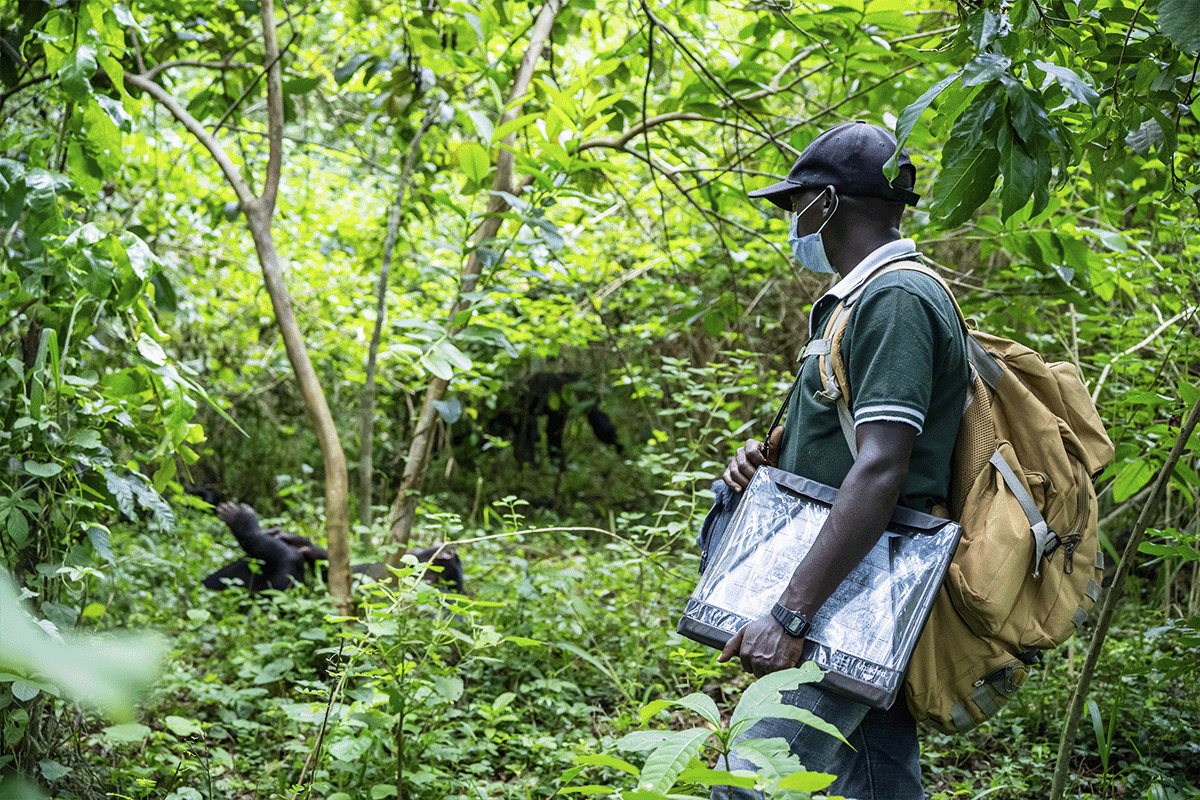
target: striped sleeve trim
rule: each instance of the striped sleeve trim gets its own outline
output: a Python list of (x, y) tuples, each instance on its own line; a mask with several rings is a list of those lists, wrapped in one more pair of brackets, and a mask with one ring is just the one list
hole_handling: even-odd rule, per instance
[(856, 426), (868, 422), (889, 421), (906, 423), (916, 428), (918, 434), (922, 432), (925, 419), (924, 413), (905, 406), (890, 404), (874, 404), (856, 408), (854, 413)]

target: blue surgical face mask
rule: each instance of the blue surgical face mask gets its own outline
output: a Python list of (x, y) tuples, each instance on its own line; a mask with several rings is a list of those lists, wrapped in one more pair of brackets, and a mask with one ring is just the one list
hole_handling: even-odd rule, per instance
[(814, 272), (831, 274), (836, 272), (828, 259), (821, 235), (821, 231), (835, 212), (837, 208), (837, 199), (836, 194), (834, 209), (822, 223), (817, 232), (803, 236), (798, 236), (798, 219), (824, 195), (818, 195), (812, 202), (801, 211), (794, 213), (789, 235), (789, 244), (796, 260), (801, 266)]

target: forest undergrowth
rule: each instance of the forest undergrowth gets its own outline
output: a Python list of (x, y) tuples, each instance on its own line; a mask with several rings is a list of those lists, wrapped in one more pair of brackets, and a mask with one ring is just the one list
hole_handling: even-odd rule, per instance
[[(467, 528), (455, 514), (432, 514), (425, 535), (455, 545), (466, 567), (467, 596), (448, 599), (423, 582), (414, 566), (392, 588), (363, 586), (356, 618), (338, 618), (320, 586), (284, 593), (211, 592), (199, 585), (204, 575), (236, 555), (224, 524), (202, 511), (185, 511), (169, 538), (128, 525), (113, 541), (121, 562), (95, 589), (111, 598), (103, 615), (80, 627), (154, 629), (168, 642), (164, 670), (131, 723), (113, 725), (65, 706), (40, 718), (45, 758), (35, 767), (60, 796), (182, 800), (221, 798), (387, 798), (440, 798), (540, 798), (599, 793), (602, 785), (632, 791), (637, 780), (606, 764), (622, 736), (642, 727), (641, 709), (654, 701), (702, 692), (713, 698), (725, 719), (750, 681), (736, 666), (715, 664), (716, 653), (673, 632), (694, 578), (698, 556), (678, 537), (646, 535), (635, 541), (571, 524), (510, 498), (487, 515), (489, 525)], [(1200, 793), (1194, 725), (1200, 703), (1187, 677), (1165, 677), (1155, 666), (1172, 642), (1152, 623), (1162, 618), (1161, 603), (1153, 603), (1153, 573), (1145, 573), (1118, 618), (1092, 691), (1092, 720), (1077, 741), (1072, 795), (1081, 798), (1188, 798)], [(1031, 798), (1046, 794), (1062, 721), (1086, 642), (1079, 639), (1053, 653), (997, 719), (964, 736), (924, 732), (922, 765), (931, 798)], [(678, 707), (650, 717), (648, 727), (681, 730), (704, 723), (694, 712)]]

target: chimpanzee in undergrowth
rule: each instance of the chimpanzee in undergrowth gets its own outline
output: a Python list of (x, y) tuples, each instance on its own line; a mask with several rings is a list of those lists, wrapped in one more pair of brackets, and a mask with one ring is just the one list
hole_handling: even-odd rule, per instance
[[(536, 450), (540, 440), (539, 419), (546, 416), (547, 455), (560, 461), (564, 459), (563, 435), (569, 412), (584, 406), (576, 397), (586, 393), (580, 382), (581, 374), (574, 372), (543, 372), (531, 374), (522, 391), (513, 394), (515, 408), (501, 409), (496, 416), (496, 431), (512, 441), (514, 455), (520, 464), (537, 463)], [(586, 404), (587, 419), (598, 440), (613, 447), (621, 454), (624, 450), (612, 419), (599, 407), (597, 399)]]
[[(206, 577), (202, 583), (207, 588), (218, 591), (240, 584), (255, 592), (267, 589), (287, 589), (294, 583), (304, 583), (310, 569), (314, 571), (318, 568), (317, 561), (328, 561), (328, 552), (305, 537), (285, 532), (277, 527), (261, 530), (256, 512), (249, 505), (224, 502), (217, 506), (216, 513), (228, 526), (248, 557), (233, 562)], [(440, 571), (427, 569), (422, 577), (441, 590), (465, 594), (462, 562), (452, 548), (429, 547), (412, 552), (418, 561), (441, 567)], [(390, 574), (382, 562), (352, 566), (352, 572), (380, 580)], [(251, 567), (250, 560), (259, 561), (260, 569), (256, 572)]]

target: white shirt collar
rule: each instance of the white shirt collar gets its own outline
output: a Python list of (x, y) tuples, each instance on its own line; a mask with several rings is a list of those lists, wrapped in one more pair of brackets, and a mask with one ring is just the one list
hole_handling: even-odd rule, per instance
[(886, 243), (869, 254), (848, 274), (832, 286), (816, 303), (822, 302), (828, 296), (840, 301), (850, 295), (880, 267), (892, 262), (910, 259), (920, 255), (913, 239), (904, 238)]
[(840, 300), (849, 295), (878, 268), (889, 263), (914, 257), (919, 255), (913, 239), (904, 238), (882, 245), (867, 256), (848, 274), (840, 280), (826, 293)]

